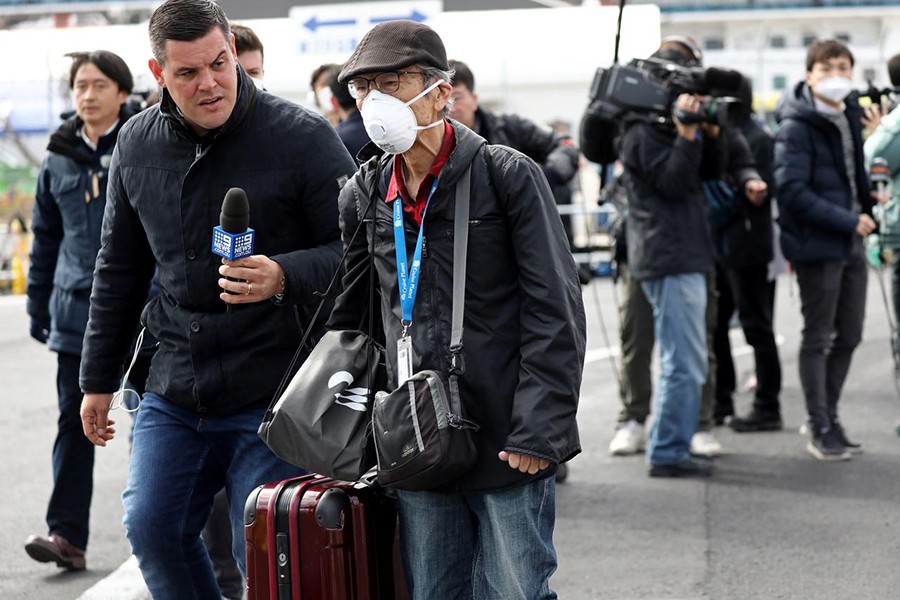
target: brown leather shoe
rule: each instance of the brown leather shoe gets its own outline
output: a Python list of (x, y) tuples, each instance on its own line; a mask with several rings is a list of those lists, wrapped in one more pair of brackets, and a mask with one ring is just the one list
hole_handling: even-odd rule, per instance
[(57, 566), (69, 570), (76, 571), (85, 570), (86, 564), (85, 551), (75, 547), (64, 538), (57, 535), (51, 535), (47, 538), (37, 535), (32, 535), (26, 540), (25, 549), (30, 557), (39, 562), (56, 562)]

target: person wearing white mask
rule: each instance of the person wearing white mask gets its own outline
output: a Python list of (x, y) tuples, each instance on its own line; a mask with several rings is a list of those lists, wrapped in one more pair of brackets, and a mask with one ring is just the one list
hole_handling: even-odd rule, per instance
[(334, 128), (337, 128), (340, 122), (340, 118), (337, 112), (333, 95), (328, 84), (340, 71), (341, 66), (333, 63), (327, 63), (321, 65), (314, 70), (311, 76), (310, 83), (309, 102), (315, 106)]
[(800, 291), (803, 326), (799, 357), (799, 373), (809, 418), (807, 451), (818, 459), (827, 461), (846, 460), (862, 450), (860, 444), (849, 441), (838, 414), (838, 405), (853, 353), (862, 338), (867, 281), (864, 238), (877, 228), (871, 216), (873, 199), (863, 161), (862, 126), (877, 127), (880, 117), (877, 109), (861, 110), (851, 81), (854, 58), (847, 46), (838, 40), (821, 40), (809, 45), (806, 62), (807, 78), (783, 99), (780, 109), (781, 125), (776, 137), (774, 162), (780, 212), (781, 244), (785, 257), (792, 262)]
[[(547, 179), (534, 161), (509, 147), (491, 145), (468, 128), (447, 117), (452, 74), (440, 36), (424, 24), (403, 20), (381, 23), (367, 33), (338, 76), (356, 100), (372, 143), (363, 148), (359, 157), (370, 156), (340, 193), (341, 230), (347, 250), (346, 276), (328, 324), (330, 329), (357, 329), (369, 310), (370, 263), (377, 273), (379, 316), (385, 345), (389, 389), (396, 389), (407, 378), (398, 373), (431, 370), (447, 373), (460, 362), (450, 359), (454, 267), (454, 211), (458, 183), (470, 183), (466, 282), (459, 394), (468, 417), (480, 426), (474, 436), (479, 458), (470, 471), (434, 490), (421, 491), (398, 490), (401, 553), (412, 600), (471, 598), (557, 598), (548, 582), (558, 563), (551, 538), (555, 520), (555, 470), (581, 450), (575, 418), (585, 350), (585, 317), (578, 275)], [(370, 224), (368, 235), (353, 235), (361, 220)], [(418, 293), (401, 294), (399, 272), (408, 289)], [(398, 365), (399, 349), (413, 358)], [(413, 258), (413, 267), (406, 276), (406, 252)]]

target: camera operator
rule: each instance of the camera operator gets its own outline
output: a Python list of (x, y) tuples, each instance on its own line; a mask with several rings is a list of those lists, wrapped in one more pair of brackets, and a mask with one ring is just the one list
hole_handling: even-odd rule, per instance
[(647, 453), (650, 476), (709, 476), (713, 465), (709, 460), (692, 457), (689, 451), (691, 438), (696, 429), (702, 386), (707, 376), (707, 346), (705, 317), (707, 292), (706, 275), (713, 269), (713, 245), (707, 221), (706, 200), (700, 186), (700, 169), (703, 142), (699, 124), (681, 122), (675, 112), (696, 113), (701, 109), (698, 95), (681, 93), (675, 102), (672, 119), (674, 127), (649, 123), (642, 119), (628, 119), (622, 139), (621, 157), (629, 203), (629, 216), (627, 225), (629, 270), (632, 277), (639, 282), (653, 308), (656, 336), (660, 349), (660, 377), (657, 389), (656, 412), (649, 435)]
[[(734, 110), (734, 100), (715, 94), (736, 87), (742, 79), (739, 73), (720, 70), (701, 71), (702, 52), (690, 38), (673, 36), (664, 39), (660, 47), (639, 70), (671, 73), (673, 77), (664, 84), (670, 91), (712, 91), (714, 96), (688, 95), (692, 103), (680, 96), (676, 102), (674, 118), (652, 112), (649, 120), (638, 105), (624, 114), (626, 137), (650, 135), (632, 133), (635, 122), (644, 122), (642, 130), (653, 131), (665, 138), (667, 147), (677, 140), (685, 126), (691, 141), (701, 148), (692, 166), (682, 171), (694, 174), (695, 182), (683, 180), (667, 192), (677, 200), (657, 207), (647, 203), (647, 192), (639, 193), (627, 185), (630, 205), (626, 236), (644, 244), (644, 249), (628, 249), (628, 266), (620, 269), (625, 288), (620, 309), (622, 315), (623, 383), (620, 393), (623, 403), (619, 426), (609, 448), (610, 454), (631, 454), (643, 448), (643, 422), (649, 412), (650, 398), (649, 375), (654, 337), (660, 336), (659, 321), (655, 331), (643, 326), (653, 318), (644, 279), (692, 272), (704, 274), (705, 312), (702, 334), (706, 349), (707, 367), (700, 378), (703, 395), (693, 401), (694, 425), (681, 433), (689, 443), (684, 452), (709, 457), (721, 454), (722, 446), (712, 433), (716, 366), (712, 335), (716, 324), (716, 282), (712, 271), (713, 249), (707, 218), (707, 204), (714, 206), (710, 198), (718, 200), (720, 210), (731, 210), (735, 203), (732, 190), (738, 189), (751, 196), (765, 195), (767, 187), (756, 172), (753, 159), (746, 142), (738, 130), (719, 127)], [(651, 145), (642, 168), (632, 168), (665, 196), (666, 185), (658, 180), (656, 165), (665, 165), (668, 159), (662, 156), (655, 164), (650, 157), (657, 149)], [(649, 459), (652, 473), (685, 474), (679, 469), (652, 469), (655, 464), (672, 462), (672, 454), (653, 457), (652, 441)], [(660, 400), (667, 394), (673, 395), (675, 406), (682, 401), (682, 396), (694, 394), (684, 389), (673, 392), (666, 385), (660, 387)], [(632, 226), (632, 221), (640, 218), (640, 204), (646, 204), (655, 220)], [(677, 229), (677, 233), (662, 231), (648, 242), (645, 229), (648, 224), (653, 227)], [(688, 247), (688, 260), (671, 256), (672, 248)], [(646, 254), (646, 265), (631, 264), (637, 253)], [(611, 101), (629, 107), (616, 93), (605, 92)], [(680, 334), (679, 320), (675, 318), (669, 335)], [(630, 167), (628, 152), (621, 154), (628, 173)], [(677, 213), (675, 218), (663, 218), (665, 210)], [(700, 203), (699, 211), (690, 205), (694, 197)], [(676, 153), (682, 150), (677, 144), (669, 150)], [(667, 353), (661, 338), (661, 357)], [(681, 245), (679, 233), (684, 235), (685, 243)], [(665, 372), (661, 384), (668, 384)], [(661, 414), (656, 418), (665, 421), (667, 417)], [(686, 406), (679, 406), (676, 411), (687, 410)], [(687, 227), (680, 227), (681, 221), (687, 221)], [(682, 172), (673, 169), (672, 177)], [(694, 235), (697, 226), (702, 233)], [(660, 124), (671, 122), (676, 126)]]

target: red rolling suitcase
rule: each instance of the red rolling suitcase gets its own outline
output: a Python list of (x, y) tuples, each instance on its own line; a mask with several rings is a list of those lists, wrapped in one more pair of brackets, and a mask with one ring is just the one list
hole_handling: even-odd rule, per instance
[(248, 496), (244, 517), (244, 528), (246, 541), (248, 600), (405, 600), (407, 596), (396, 548), (396, 509), (394, 501), (363, 482), (349, 483), (318, 475), (307, 475), (261, 486)]

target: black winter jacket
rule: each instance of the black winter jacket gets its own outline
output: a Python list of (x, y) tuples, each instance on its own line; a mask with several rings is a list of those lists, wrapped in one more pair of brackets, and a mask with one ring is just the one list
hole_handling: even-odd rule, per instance
[[(847, 260), (859, 218), (853, 208), (854, 200), (846, 168), (840, 133), (836, 126), (816, 110), (806, 83), (799, 83), (781, 106), (781, 124), (775, 139), (775, 177), (778, 190), (782, 249), (786, 259), (799, 262)], [(855, 98), (845, 99), (845, 112), (854, 140), (857, 199), (864, 213), (871, 214), (870, 184), (864, 167), (861, 128), (862, 111)]]
[(564, 185), (573, 178), (578, 168), (579, 151), (570, 138), (556, 133), (549, 129), (541, 127), (529, 120), (513, 114), (495, 114), (480, 108), (476, 113), (476, 132), (492, 145), (505, 145), (521, 152), (540, 165), (552, 187)]
[[(225, 125), (201, 139), (189, 128), (166, 90), (161, 103), (135, 117), (122, 130), (110, 170), (109, 199), (103, 223), (102, 246), (97, 261), (81, 375), (82, 389), (99, 394), (116, 390), (121, 366), (157, 265), (161, 292), (144, 309), (141, 321), (160, 343), (151, 367), (146, 389), (199, 414), (227, 415), (252, 407), (267, 407), (308, 324), (304, 307), (314, 305), (338, 264), (341, 251), (337, 201), (339, 179), (352, 173), (356, 166), (335, 132), (322, 117), (256, 88), (240, 68), (237, 104)], [(287, 292), (282, 306), (269, 301), (245, 304), (227, 313), (217, 284), (220, 258), (211, 252), (212, 228), (218, 224), (223, 197), (231, 186), (245, 189), (250, 205), (250, 225), (256, 232), (255, 253), (270, 257), (284, 268)]]
[(27, 312), (35, 321), (50, 325), (48, 347), (54, 351), (80, 356), (87, 321), (95, 260), (100, 247), (101, 228), (106, 199), (108, 169), (119, 130), (134, 113), (124, 104), (119, 113), (119, 122), (113, 131), (99, 139), (96, 150), (92, 150), (77, 133), (84, 123), (78, 116), (69, 117), (51, 136), (39, 175), (32, 217), (33, 240), (26, 289), (28, 298)]
[[(414, 369), (448, 370), (452, 298), (453, 213), (455, 185), (467, 166), (472, 163), (470, 228), (463, 344), (465, 371), (460, 377), (461, 395), (469, 417), (482, 427), (476, 435), (479, 463), (453, 486), (454, 490), (475, 491), (509, 488), (551, 474), (553, 468), (532, 477), (513, 470), (496, 457), (503, 449), (549, 460), (556, 465), (576, 455), (581, 449), (575, 418), (585, 351), (585, 317), (578, 276), (548, 185), (537, 166), (521, 153), (504, 147), (486, 145), (484, 139), (452, 120), (457, 143), (442, 171), (425, 220), (425, 249), (420, 283), (410, 331), (415, 355)], [(345, 245), (368, 207), (374, 202), (375, 260), (387, 352), (388, 388), (396, 387), (396, 341), (401, 336), (400, 309), (391, 204), (385, 203), (386, 179), (382, 174), (395, 158), (374, 158), (366, 162), (341, 192), (341, 224)], [(343, 293), (337, 300), (328, 326), (332, 329), (357, 329), (368, 306), (368, 240), (360, 234), (349, 251)], [(409, 216), (404, 219), (407, 245), (414, 245), (419, 228)]]
[(627, 221), (628, 257), (629, 273), (638, 280), (688, 273), (704, 273), (713, 269), (714, 252), (708, 220), (707, 201), (700, 187), (699, 171), (701, 163), (703, 141), (689, 141), (669, 130), (641, 122), (635, 122), (626, 129), (622, 138), (621, 159), (625, 168), (623, 175), (629, 204)]
[(768, 186), (768, 196), (760, 206), (756, 206), (748, 201), (741, 186), (735, 193), (738, 215), (720, 234), (721, 259), (726, 266), (736, 268), (765, 265), (773, 258), (772, 199), (776, 191), (772, 164), (773, 154), (773, 140), (769, 133), (759, 124), (750, 118), (738, 128), (748, 143), (758, 174)]

